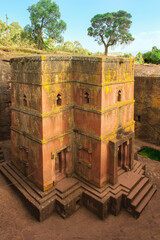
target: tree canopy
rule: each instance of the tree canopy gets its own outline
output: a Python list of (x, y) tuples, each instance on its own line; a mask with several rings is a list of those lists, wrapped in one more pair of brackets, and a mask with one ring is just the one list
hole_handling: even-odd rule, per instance
[(45, 45), (44, 42), (47, 38), (57, 40), (55, 41), (60, 42), (62, 39), (61, 33), (65, 30), (66, 30), (66, 23), (62, 20), (60, 20), (60, 16), (61, 17), (58, 5), (50, 0), (41, 0), (36, 4), (31, 5), (33, 6), (28, 7), (28, 10), (30, 14), (31, 25), (27, 25), (25, 28), (25, 31), (28, 32), (28, 36), (33, 39), (37, 44), (38, 48), (42, 49)]
[(149, 51), (143, 54), (143, 58), (145, 63), (160, 64), (160, 49), (159, 49), (155, 46), (153, 46), (152, 49), (152, 51)]
[(88, 28), (88, 35), (94, 37), (95, 39), (98, 43), (100, 45), (104, 44), (105, 50), (105, 55), (107, 55), (108, 51), (108, 47), (113, 46), (119, 44), (126, 44), (134, 40), (132, 36), (129, 32), (130, 27), (132, 22), (130, 19), (132, 16), (128, 13), (124, 11), (121, 10), (117, 12), (112, 12), (110, 13), (108, 12), (104, 14), (98, 14), (94, 16), (91, 20), (91, 27)]
[(22, 41), (21, 35), (23, 30), (21, 26), (20, 26), (18, 22), (13, 22), (9, 25), (5, 25), (7, 24), (1, 20), (0, 21), (0, 44), (5, 45), (9, 45), (9, 46), (14, 44), (15, 45), (21, 45)]

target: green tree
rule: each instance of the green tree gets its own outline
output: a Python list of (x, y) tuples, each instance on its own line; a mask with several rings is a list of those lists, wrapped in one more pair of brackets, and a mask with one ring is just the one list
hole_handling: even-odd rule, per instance
[(152, 52), (157, 51), (158, 51), (158, 48), (155, 46), (152, 47)]
[(72, 42), (68, 41), (66, 41), (65, 43), (64, 41), (64, 46), (63, 47), (64, 51), (66, 51), (73, 52), (74, 50), (74, 44)]
[(104, 44), (105, 50), (105, 55), (109, 54), (108, 53), (108, 47), (113, 46), (119, 43), (120, 44), (126, 44), (134, 40), (132, 36), (129, 32), (130, 27), (131, 23), (132, 23), (130, 19), (132, 16), (128, 13), (124, 11), (120, 10), (121, 11), (102, 14), (98, 14), (94, 16), (91, 20), (91, 27), (88, 28), (88, 35), (94, 37), (95, 39), (98, 43), (100, 45)]
[(60, 20), (60, 13), (58, 5), (50, 0), (41, 0), (36, 4), (31, 5), (33, 6), (28, 7), (28, 10), (30, 14), (31, 26), (27, 26), (26, 28), (29, 33), (30, 37), (32, 36), (37, 44), (38, 48), (42, 49), (45, 46), (44, 41), (49, 38), (49, 39), (53, 39), (59, 42), (63, 39), (62, 38), (61, 34), (65, 29), (66, 31), (66, 23), (62, 20)]
[(26, 47), (29, 45), (31, 46), (31, 45), (35, 47), (35, 39), (32, 33), (32, 30), (29, 24), (28, 25), (27, 24), (21, 33), (21, 40)]
[(158, 49), (155, 45), (153, 48), (152, 46), (152, 51), (149, 51), (143, 54), (143, 58), (145, 63), (160, 64), (160, 49)]
[(80, 42), (78, 41), (74, 41), (74, 43), (75, 49), (74, 49), (76, 53), (79, 53), (84, 50)]
[(12, 42), (18, 44), (20, 43), (21, 39), (21, 33), (23, 29), (22, 28), (19, 24), (18, 22), (13, 22), (8, 26), (8, 30), (10, 37), (10, 42)]
[(7, 26), (6, 25), (1, 19), (0, 21), (0, 43), (3, 44), (5, 43), (6, 37)]
[(140, 52), (136, 55), (135, 60), (135, 64), (144, 64), (144, 61), (143, 56), (141, 52)]

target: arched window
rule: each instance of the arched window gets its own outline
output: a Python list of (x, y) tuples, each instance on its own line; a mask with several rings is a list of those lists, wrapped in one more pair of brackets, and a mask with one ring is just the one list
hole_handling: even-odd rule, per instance
[(88, 104), (89, 104), (89, 96), (88, 92), (85, 92), (84, 97), (85, 103)]
[(27, 98), (25, 94), (23, 96), (23, 105), (26, 106), (27, 106)]
[(118, 100), (120, 103), (121, 99), (121, 90), (119, 90), (118, 93)]
[(137, 117), (137, 121), (140, 122), (141, 122), (141, 116), (139, 114)]
[(61, 94), (58, 94), (57, 97), (57, 106), (61, 106), (62, 105)]

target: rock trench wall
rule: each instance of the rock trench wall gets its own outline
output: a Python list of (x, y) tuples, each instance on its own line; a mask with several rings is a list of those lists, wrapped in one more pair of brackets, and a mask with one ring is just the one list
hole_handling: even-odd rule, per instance
[(135, 76), (135, 110), (134, 112), (136, 124), (135, 122), (135, 133), (136, 137), (144, 141), (158, 145), (160, 145), (160, 76), (155, 77), (151, 76), (148, 77), (144, 76)]
[(0, 141), (9, 139), (10, 137), (11, 116), (10, 106), (11, 102), (11, 90), (9, 80), (10, 82), (10, 74), (11, 76), (10, 69), (10, 64), (8, 61), (4, 61), (0, 60)]

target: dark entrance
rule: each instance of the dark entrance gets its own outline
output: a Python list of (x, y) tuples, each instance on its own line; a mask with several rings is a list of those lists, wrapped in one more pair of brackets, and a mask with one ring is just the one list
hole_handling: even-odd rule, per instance
[(57, 155), (55, 159), (55, 166), (56, 180), (61, 180), (64, 176), (65, 178), (66, 172), (66, 149), (63, 150), (58, 153), (57, 154)]
[(127, 170), (129, 168), (129, 164), (131, 161), (131, 154), (130, 152), (131, 148), (129, 146), (129, 142), (127, 141), (125, 142), (119, 146), (118, 147), (118, 167), (119, 167), (123, 168)]
[(119, 146), (118, 149), (118, 167), (121, 167), (122, 162), (121, 159), (122, 155), (121, 157), (121, 146)]

